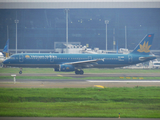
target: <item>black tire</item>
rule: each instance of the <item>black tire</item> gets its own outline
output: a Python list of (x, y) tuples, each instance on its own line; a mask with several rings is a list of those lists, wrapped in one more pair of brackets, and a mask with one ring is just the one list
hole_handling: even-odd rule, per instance
[(22, 71), (19, 71), (19, 74), (22, 74)]
[(84, 71), (82, 70), (78, 71), (80, 70), (75, 70), (75, 74), (79, 74), (83, 75), (84, 73)]
[(79, 74), (79, 71), (77, 70), (75, 70), (75, 74)]
[(76, 74), (77, 74), (76, 70), (75, 73)]
[(85, 71), (81, 70), (78, 72), (82, 75), (85, 73), (83, 72)]

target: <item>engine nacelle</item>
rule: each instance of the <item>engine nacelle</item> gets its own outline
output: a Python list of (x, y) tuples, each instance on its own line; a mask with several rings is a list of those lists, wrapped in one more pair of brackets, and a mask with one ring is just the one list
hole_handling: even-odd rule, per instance
[(59, 71), (70, 72), (71, 71), (75, 71), (75, 67), (71, 65), (62, 65), (64, 64), (60, 65)]

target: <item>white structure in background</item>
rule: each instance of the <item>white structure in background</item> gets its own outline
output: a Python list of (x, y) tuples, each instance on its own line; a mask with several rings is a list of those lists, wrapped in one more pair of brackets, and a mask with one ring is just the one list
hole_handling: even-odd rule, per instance
[[(67, 46), (66, 42), (54, 42), (54, 52), (59, 53), (81, 53), (82, 49), (82, 46), (80, 42), (68, 42), (68, 47)], [(66, 49), (68, 48), (68, 50)]]
[[(82, 48), (83, 50), (82, 45), (76, 45), (68, 44), (68, 54), (69, 53), (73, 54), (82, 53)], [(67, 46), (66, 44), (63, 45)], [(66, 50), (65, 53), (67, 53)]]
[(90, 48), (87, 48), (85, 45), (82, 50), (82, 53), (94, 54), (98, 54), (98, 53)]
[(156, 60), (152, 61), (149, 62), (149, 68), (160, 69), (160, 60), (159, 62), (156, 58)]
[(129, 54), (130, 53), (129, 50), (124, 48), (120, 48), (118, 52), (118, 53)]
[[(6, 58), (4, 56), (2, 52), (0, 52), (0, 65)], [(1, 66), (1, 65), (0, 66)]]
[[(54, 45), (54, 51), (57, 53), (65, 53), (76, 54), (80, 53), (78, 54), (82, 53), (97, 54), (102, 54), (113, 53), (117, 53), (117, 51), (113, 50), (106, 50), (108, 51), (104, 50), (99, 50), (99, 48), (96, 48), (92, 49), (87, 47), (87, 44), (86, 46), (82, 46), (80, 42), (68, 42), (68, 47), (67, 46), (66, 42), (55, 42)], [(129, 52), (129, 50), (124, 48), (120, 48), (118, 52), (119, 53), (128, 54)], [(68, 48), (68, 50), (66, 49)]]
[(153, 68), (158, 69), (160, 68), (160, 61), (154, 61), (153, 64)]
[(149, 66), (150, 68), (159, 69), (160, 67), (160, 61), (156, 60), (157, 61), (152, 61), (154, 62), (150, 61)]

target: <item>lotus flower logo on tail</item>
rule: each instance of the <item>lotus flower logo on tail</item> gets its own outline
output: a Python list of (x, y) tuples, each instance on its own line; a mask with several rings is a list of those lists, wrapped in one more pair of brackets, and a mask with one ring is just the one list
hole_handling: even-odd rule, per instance
[(143, 52), (147, 53), (151, 51), (149, 50), (151, 46), (150, 44), (148, 47), (148, 41), (146, 44), (145, 40), (143, 45), (140, 44), (140, 49), (136, 50), (139, 52)]

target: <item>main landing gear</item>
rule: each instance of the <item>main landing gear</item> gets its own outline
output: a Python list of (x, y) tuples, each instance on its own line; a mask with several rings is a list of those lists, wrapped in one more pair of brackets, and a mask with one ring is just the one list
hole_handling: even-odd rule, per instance
[(80, 75), (84, 74), (84, 71), (83, 70), (75, 70), (75, 74), (82, 74)]
[(20, 68), (19, 74), (22, 74), (22, 68)]

